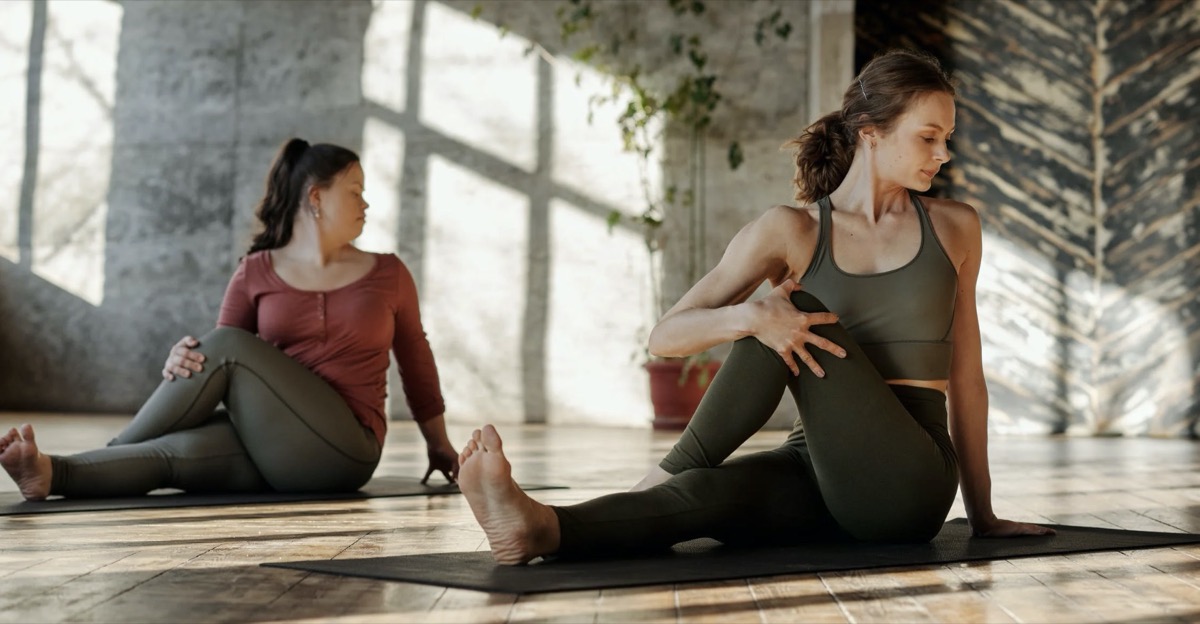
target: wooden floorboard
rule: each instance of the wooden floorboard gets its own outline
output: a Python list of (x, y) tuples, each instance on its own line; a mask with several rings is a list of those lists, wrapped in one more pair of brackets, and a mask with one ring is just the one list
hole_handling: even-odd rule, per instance
[[(226, 622), (275, 621), (442, 622), (1200, 622), (1200, 546), (748, 579), (731, 581), (520, 596), (322, 575), (258, 566), (262, 562), (485, 550), (488, 545), (461, 497), (441, 496), (275, 505), (113, 511), (0, 517), (0, 622)], [(1181, 440), (1000, 437), (990, 443), (997, 513), (1018, 519), (1139, 530), (1200, 532), (1200, 444)], [(673, 435), (645, 430), (527, 426), (503, 428), (518, 480), (570, 485), (572, 489), (536, 492), (537, 499), (562, 505), (627, 488), (671, 446)], [(72, 453), (102, 445), (129, 420), (121, 416), (0, 414), (0, 428), (32, 421), (47, 452)], [(390, 433), (379, 475), (420, 476), (424, 470), (423, 446), (412, 424), (396, 423)], [(758, 433), (745, 451), (769, 448), (783, 441), (783, 431)], [(465, 441), (470, 429), (451, 426), (452, 439)], [(15, 491), (14, 485), (0, 479), (0, 491)], [(964, 515), (960, 500), (950, 516)]]

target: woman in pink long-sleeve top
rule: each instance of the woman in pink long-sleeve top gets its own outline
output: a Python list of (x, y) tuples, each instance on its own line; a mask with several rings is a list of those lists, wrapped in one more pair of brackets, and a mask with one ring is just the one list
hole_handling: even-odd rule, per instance
[(0, 439), (0, 462), (30, 501), (48, 496), (101, 497), (142, 494), (161, 487), (208, 492), (267, 491), (352, 491), (367, 483), (379, 461), (386, 430), (385, 399), (389, 349), (397, 358), (407, 400), (428, 446), (429, 466), (426, 479), (437, 469), (452, 481), (457, 473), (457, 452), (447, 440), (437, 368), (421, 322), (416, 290), (411, 273), (395, 255), (363, 252), (350, 244), (362, 231), (368, 204), (363, 200), (364, 177), (357, 154), (343, 147), (291, 139), (282, 147), (270, 171), (258, 213), (263, 229), (236, 269), (224, 296), (217, 328), (197, 340), (187, 335), (174, 346), (162, 372), (164, 380), (127, 427), (107, 447), (70, 456), (52, 456), (38, 452), (31, 425), (11, 430)]

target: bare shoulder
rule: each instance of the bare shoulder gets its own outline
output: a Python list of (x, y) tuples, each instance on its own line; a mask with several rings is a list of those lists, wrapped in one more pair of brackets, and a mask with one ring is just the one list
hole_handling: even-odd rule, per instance
[(972, 205), (951, 199), (928, 197), (922, 197), (921, 199), (927, 209), (936, 229), (940, 230), (939, 235), (945, 230), (947, 235), (956, 237), (966, 235), (977, 235), (981, 227), (978, 211)]
[(761, 230), (772, 235), (781, 236), (787, 239), (793, 239), (797, 235), (802, 235), (819, 230), (819, 210), (815, 204), (802, 206), (776, 205), (766, 210), (755, 222)]
[(970, 204), (949, 199), (923, 197), (922, 200), (928, 211), (935, 233), (956, 266), (969, 256), (976, 256), (979, 252), (981, 233), (981, 221), (977, 210)]
[(820, 233), (820, 210), (816, 203), (801, 206), (777, 205), (767, 210), (759, 220), (764, 235), (777, 242), (777, 248), (786, 266), (780, 273), (771, 279), (773, 285), (789, 277), (799, 279), (808, 269)]
[(782, 204), (773, 206), (767, 210), (764, 216), (779, 220), (779, 222), (790, 222), (800, 225), (807, 225), (816, 226), (819, 222), (819, 207), (815, 202), (801, 206), (795, 206)]

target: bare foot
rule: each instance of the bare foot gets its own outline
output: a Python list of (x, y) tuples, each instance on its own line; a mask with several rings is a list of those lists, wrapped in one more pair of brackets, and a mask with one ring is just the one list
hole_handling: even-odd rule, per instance
[(553, 553), (558, 549), (560, 535), (557, 517), (551, 508), (535, 501), (519, 488), (511, 476), (511, 465), (502, 452), (502, 441), (493, 425), (487, 425), (481, 430), (475, 430), (470, 440), (460, 455), (459, 485), (478, 522), (485, 532), (494, 558), (499, 564), (516, 565), (526, 563), (536, 557)]
[(17, 485), (24, 498), (31, 501), (43, 500), (49, 495), (52, 470), (49, 457), (39, 452), (35, 440), (33, 428), (28, 424), (23, 424), (20, 429), (12, 429), (0, 439), (0, 463)]
[(673, 475), (658, 466), (654, 466), (630, 491), (633, 492), (642, 491), (665, 482), (670, 479)]

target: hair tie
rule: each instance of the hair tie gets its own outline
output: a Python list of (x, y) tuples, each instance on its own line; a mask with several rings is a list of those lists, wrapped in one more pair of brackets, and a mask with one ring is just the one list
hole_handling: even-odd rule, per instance
[(305, 153), (310, 149), (311, 145), (305, 140), (298, 138), (292, 138), (289, 142), (285, 150), (285, 157), (290, 167), (295, 168)]

